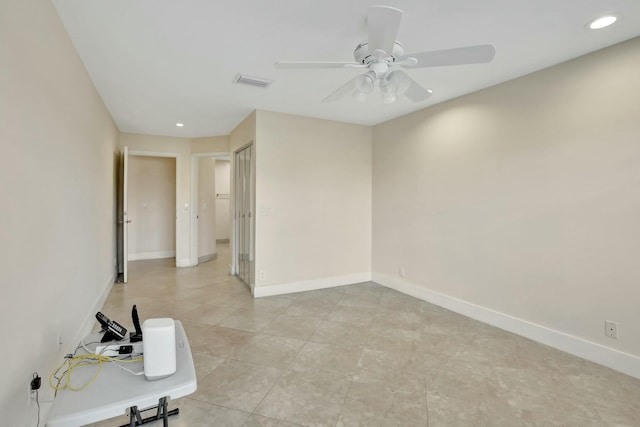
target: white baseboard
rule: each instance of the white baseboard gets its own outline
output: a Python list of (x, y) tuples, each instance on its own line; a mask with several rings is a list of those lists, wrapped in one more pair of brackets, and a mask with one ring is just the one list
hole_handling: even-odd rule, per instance
[(147, 260), (151, 259), (155, 259), (172, 258), (176, 256), (176, 251), (155, 251), (153, 252), (129, 253), (128, 256), (128, 261)]
[(114, 274), (107, 282), (86, 315), (82, 322), (80, 323), (80, 327), (75, 336), (70, 342), (75, 347), (85, 337), (92, 332), (93, 329), (96, 322), (95, 314), (101, 310), (117, 278), (118, 277)]
[(189, 258), (185, 258), (187, 259), (176, 260), (176, 267), (190, 267), (194, 266)]
[(319, 279), (263, 286), (255, 286), (253, 289), (253, 296), (257, 298), (260, 297), (280, 295), (313, 290), (330, 288), (340, 286), (369, 281), (371, 280), (371, 273), (368, 272), (364, 273), (357, 273), (348, 275), (331, 277)]
[(204, 263), (211, 260), (217, 259), (217, 253), (207, 254), (209, 255), (199, 256), (198, 259), (198, 264)]
[(640, 357), (614, 349), (571, 335), (487, 308), (440, 293), (402, 279), (378, 273), (372, 273), (372, 281), (384, 286), (482, 322), (533, 340), (576, 356), (599, 364), (624, 373), (640, 379)]

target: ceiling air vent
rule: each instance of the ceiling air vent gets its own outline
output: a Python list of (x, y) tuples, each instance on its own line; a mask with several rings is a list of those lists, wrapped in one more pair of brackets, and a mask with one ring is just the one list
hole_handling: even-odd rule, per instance
[(274, 81), (270, 80), (256, 77), (247, 76), (247, 75), (238, 74), (235, 79), (235, 83), (248, 85), (263, 88), (267, 87)]

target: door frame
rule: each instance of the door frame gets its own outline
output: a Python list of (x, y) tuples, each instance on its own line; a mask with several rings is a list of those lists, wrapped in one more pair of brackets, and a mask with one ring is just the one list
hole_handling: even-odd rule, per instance
[(204, 153), (199, 153), (191, 154), (191, 199), (190, 222), (190, 262), (191, 266), (197, 266), (199, 263), (198, 258), (198, 222), (197, 224), (198, 206), (199, 201), (198, 198), (199, 182), (198, 178), (199, 166), (199, 160), (202, 158), (206, 158), (210, 157), (230, 159), (231, 156), (229, 152), (206, 152)]
[[(152, 157), (173, 158), (175, 159), (175, 183), (176, 187), (175, 202), (175, 238), (176, 254), (175, 259), (176, 267), (180, 267), (179, 262), (181, 252), (180, 250), (182, 241), (179, 226), (180, 198), (179, 199), (181, 180), (181, 154), (176, 152), (160, 152), (140, 150), (134, 150), (128, 149), (128, 156)], [(123, 262), (128, 262), (128, 260), (124, 260)]]

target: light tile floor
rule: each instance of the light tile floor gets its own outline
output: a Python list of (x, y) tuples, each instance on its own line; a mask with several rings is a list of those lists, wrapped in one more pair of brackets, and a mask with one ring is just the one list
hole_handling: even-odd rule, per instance
[[(255, 299), (241, 282), (228, 274), (230, 259), (228, 245), (220, 245), (220, 257), (194, 268), (175, 269), (173, 259), (131, 262), (129, 284), (115, 284), (102, 312), (130, 328), (130, 309), (136, 303), (142, 320), (154, 317), (172, 317), (183, 321), (193, 350), (198, 380), (198, 392), (170, 404), (180, 408), (180, 414), (169, 421), (171, 426), (430, 426), (640, 426), (640, 380), (625, 375), (469, 319), (373, 283), (363, 283), (331, 289)], [(94, 426), (116, 426), (128, 422), (124, 416)]]

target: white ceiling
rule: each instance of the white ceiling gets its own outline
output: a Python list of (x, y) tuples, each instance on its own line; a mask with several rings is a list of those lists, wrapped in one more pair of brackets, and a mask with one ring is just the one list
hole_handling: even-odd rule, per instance
[[(121, 131), (149, 134), (191, 137), (226, 135), (255, 108), (354, 123), (371, 125), (538, 70), (640, 35), (640, 2), (635, 0), (386, 0), (383, 4), (402, 9), (405, 14), (397, 37), (408, 53), (493, 42), (497, 52), (493, 62), (486, 64), (404, 70), (422, 85), (433, 90), (433, 97), (417, 105), (405, 99), (385, 106), (376, 95), (363, 105), (349, 96), (333, 104), (320, 101), (362, 70), (356, 69), (294, 70), (274, 69), (273, 62), (315, 60), (351, 61), (356, 44), (366, 39), (366, 16), (369, 5), (381, 4), (362, 0), (52, 0), (96, 87)], [(614, 26), (596, 31), (586, 29), (585, 24), (594, 17), (613, 12), (621, 17)], [(238, 73), (275, 80), (269, 88), (263, 89), (232, 83)], [(184, 122), (184, 128), (176, 128), (175, 122)]]

